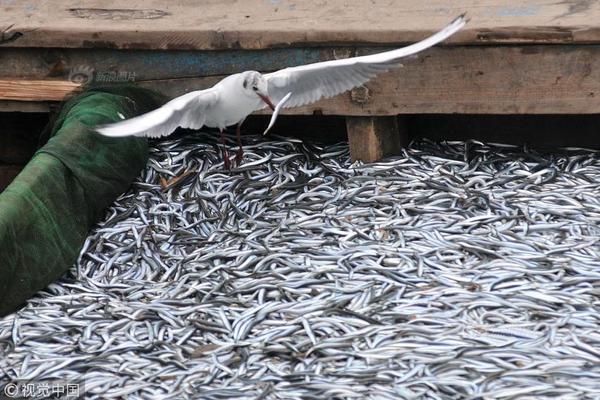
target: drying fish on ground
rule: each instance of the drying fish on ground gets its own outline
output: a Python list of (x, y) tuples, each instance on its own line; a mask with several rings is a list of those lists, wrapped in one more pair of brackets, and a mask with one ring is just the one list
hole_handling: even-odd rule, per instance
[[(549, 155), (513, 146), (463, 142), (436, 143), (423, 140), (412, 144), (401, 156), (372, 164), (350, 163), (347, 143), (323, 146), (288, 138), (247, 136), (245, 162), (230, 171), (224, 171), (219, 149), (220, 139), (212, 134), (200, 133), (154, 144), (148, 166), (129, 191), (119, 198), (89, 237), (78, 261), (67, 276), (30, 300), (25, 308), (0, 320), (0, 383), (60, 379), (85, 385), (86, 398), (172, 399), (191, 398), (216, 399), (432, 398), (596, 398), (600, 391), (600, 158), (592, 151), (570, 150)], [(226, 144), (232, 147), (236, 138), (227, 136)]]

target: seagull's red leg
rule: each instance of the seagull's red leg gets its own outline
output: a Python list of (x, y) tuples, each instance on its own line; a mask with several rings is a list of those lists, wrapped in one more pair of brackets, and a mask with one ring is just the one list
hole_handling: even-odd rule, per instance
[(226, 143), (224, 131), (220, 129), (220, 133), (221, 135), (220, 140), (222, 147), (222, 154), (224, 163), (224, 167), (227, 171), (231, 169), (231, 164), (226, 147)]
[(242, 145), (241, 136), (241, 126), (243, 121), (237, 124), (236, 132), (238, 148), (236, 155), (236, 159), (235, 159), (238, 165), (242, 163), (244, 153)]

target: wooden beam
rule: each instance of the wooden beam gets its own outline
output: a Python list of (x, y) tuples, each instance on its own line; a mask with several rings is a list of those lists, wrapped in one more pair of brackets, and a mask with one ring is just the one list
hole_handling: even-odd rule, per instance
[(353, 161), (373, 162), (389, 156), (400, 154), (402, 146), (406, 141), (406, 130), (400, 131), (397, 118), (393, 117), (346, 117), (346, 123), (351, 157)]
[[(600, 113), (600, 45), (571, 46), (561, 45), (537, 46), (484, 46), (441, 48), (430, 49), (420, 57), (407, 60), (404, 67), (381, 75), (366, 84), (363, 88), (306, 106), (284, 110), (283, 114), (311, 115), (315, 114), (353, 116), (376, 116), (406, 114), (444, 114), (453, 113), (476, 114), (593, 114)], [(156, 89), (171, 97), (213, 85), (222, 77), (214, 76), (205, 78), (162, 80), (156, 80), (139, 83), (147, 87)], [(359, 49), (358, 54), (367, 52)], [(261, 113), (271, 113), (267, 109)]]
[[(600, 45), (532, 45), (528, 46), (474, 46), (430, 49), (419, 57), (406, 60), (404, 67), (381, 75), (370, 82), (363, 88), (303, 107), (283, 110), (285, 114), (309, 115), (316, 114), (352, 116), (373, 116), (428, 113), (433, 114), (455, 113), (472, 114), (593, 114), (600, 113)], [(61, 100), (63, 96), (78, 88), (77, 84), (70, 82), (0, 78), (0, 99), (7, 100), (38, 101)], [(190, 91), (210, 87), (223, 76), (206, 77), (171, 79), (151, 79), (137, 82), (142, 86), (157, 90), (172, 98)], [(370, 53), (376, 49), (357, 49), (358, 54)], [(168, 53), (164, 53), (165, 60), (169, 60)], [(240, 65), (241, 70), (247, 65)]]
[(16, 101), (0, 100), (0, 112), (14, 112), (37, 113), (46, 113), (50, 112), (52, 104), (46, 101), (39, 101), (35, 102), (29, 101)]
[(71, 0), (37, 1), (21, 1), (22, 5), (15, 6), (12, 1), (0, 2), (0, 12), (3, 28), (15, 23), (6, 33), (4, 46), (35, 47), (83, 47), (90, 48), (192, 50), (255, 49), (261, 48), (327, 46), (334, 44), (397, 44), (417, 41), (446, 25), (459, 14), (467, 12), (472, 19), (467, 27), (450, 39), (450, 43), (473, 44), (502, 43), (520, 44), (527, 43), (598, 43), (600, 39), (600, 2), (591, 0), (525, 0), (519, 3), (512, 0), (465, 0), (461, 1), (439, 0), (405, 0), (397, 2), (386, 0), (356, 1), (350, 3), (345, 0), (305, 0), (301, 1), (267, 0), (188, 1), (166, 2), (162, 0), (90, 0), (75, 2)]
[(38, 80), (16, 79), (0, 79), (0, 100), (17, 101), (61, 101), (67, 96), (81, 89), (81, 84), (68, 81), (58, 80)]
[(293, 66), (333, 59), (336, 55), (349, 53), (351, 49), (346, 48), (328, 47), (326, 48), (283, 48), (246, 51), (235, 50), (211, 51), (147, 50), (126, 51), (113, 49), (45, 48), (2, 48), (0, 55), (0, 79), (18, 77), (33, 79), (89, 80), (99, 84), (126, 82), (160, 79), (171, 79), (233, 74), (246, 70), (253, 70), (267, 72)]

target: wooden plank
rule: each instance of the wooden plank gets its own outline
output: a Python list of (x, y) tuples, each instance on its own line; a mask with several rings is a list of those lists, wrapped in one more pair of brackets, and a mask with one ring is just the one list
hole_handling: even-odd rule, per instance
[(97, 83), (109, 83), (171, 78), (187, 78), (231, 74), (247, 70), (272, 71), (292, 66), (301, 65), (335, 58), (335, 54), (348, 54), (353, 49), (343, 48), (294, 48), (245, 51), (236, 50), (212, 51), (183, 51), (149, 50), (125, 51), (112, 49), (6, 48), (0, 50), (0, 78), (11, 77), (20, 77), (32, 79), (46, 79), (50, 78), (70, 80), (87, 78)]
[(73, 82), (60, 80), (49, 80), (5, 79), (0, 81), (0, 100), (37, 101), (60, 101), (72, 93), (81, 89), (81, 84)]
[(390, 117), (346, 117), (347, 132), (351, 157), (352, 161), (374, 162), (386, 157), (399, 154), (401, 150), (403, 141), (405, 142), (406, 131), (400, 132), (397, 119), (394, 115)]
[(52, 104), (48, 102), (44, 101), (39, 101), (35, 102), (29, 101), (28, 102), (22, 101), (14, 101), (0, 100), (0, 112), (14, 112), (37, 113), (46, 113), (50, 112)]
[[(591, 114), (600, 113), (600, 45), (568, 46), (564, 45), (499, 46), (498, 47), (476, 46), (432, 49), (419, 58), (408, 60), (403, 68), (384, 74), (371, 81), (363, 88), (303, 107), (283, 110), (285, 114), (310, 115), (314, 114), (335, 115), (386, 115), (431, 113), (516, 114)], [(213, 86), (221, 77), (140, 82), (145, 86), (157, 89), (171, 97), (190, 91)], [(271, 113), (267, 110), (261, 113)]]
[[(600, 45), (530, 45), (526, 46), (461, 46), (431, 49), (419, 57), (407, 60), (404, 67), (382, 75), (368, 83), (364, 88), (304, 107), (285, 110), (285, 114), (366, 115), (387, 115), (433, 113), (514, 114), (589, 114), (600, 113)], [(15, 85), (3, 80), (0, 84), (0, 99), (15, 98), (31, 101), (58, 100), (70, 90), (78, 87), (71, 82), (66, 82), (60, 91), (39, 90), (35, 85)], [(197, 78), (148, 80), (137, 82), (141, 85), (160, 91), (171, 97), (211, 86), (219, 80), (221, 75)], [(374, 52), (373, 48), (356, 50), (360, 54)]]
[(416, 41), (439, 29), (459, 14), (467, 11), (472, 19), (468, 27), (450, 39), (452, 43), (470, 44), (493, 43), (600, 43), (600, 2), (585, 0), (527, 0), (517, 3), (513, 0), (466, 0), (459, 2), (447, 0), (406, 0), (394, 2), (387, 0), (355, 1), (350, 4), (345, 0), (218, 0), (166, 2), (162, 0), (88, 0), (84, 2), (71, 0), (42, 1), (22, 0), (0, 2), (0, 27), (6, 28), (4, 46), (29, 47), (66, 47), (181, 50), (186, 49), (220, 50), (225, 49), (255, 49), (340, 44), (353, 45), (361, 43), (394, 44)]

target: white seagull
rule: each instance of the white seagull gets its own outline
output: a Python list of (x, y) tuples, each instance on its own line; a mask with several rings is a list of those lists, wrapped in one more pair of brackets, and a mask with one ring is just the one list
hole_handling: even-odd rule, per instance
[(419, 42), (402, 48), (371, 55), (322, 62), (287, 68), (275, 72), (264, 74), (254, 71), (246, 71), (228, 76), (210, 88), (185, 94), (172, 100), (155, 110), (136, 117), (110, 124), (95, 127), (96, 131), (103, 135), (116, 137), (123, 136), (138, 136), (155, 138), (169, 135), (179, 127), (197, 129), (205, 126), (219, 129), (222, 135), (224, 166), (229, 170), (230, 162), (225, 149), (223, 131), (226, 127), (237, 124), (236, 130), (239, 147), (236, 159), (239, 163), (244, 154), (241, 147), (240, 126), (248, 115), (267, 106), (274, 110), (267, 132), (273, 124), (281, 108), (296, 107), (315, 102), (323, 98), (330, 98), (359, 86), (365, 83), (379, 74), (402, 65), (398, 62), (404, 57), (418, 53), (441, 42), (461, 29), (467, 22), (464, 13), (439, 32)]

